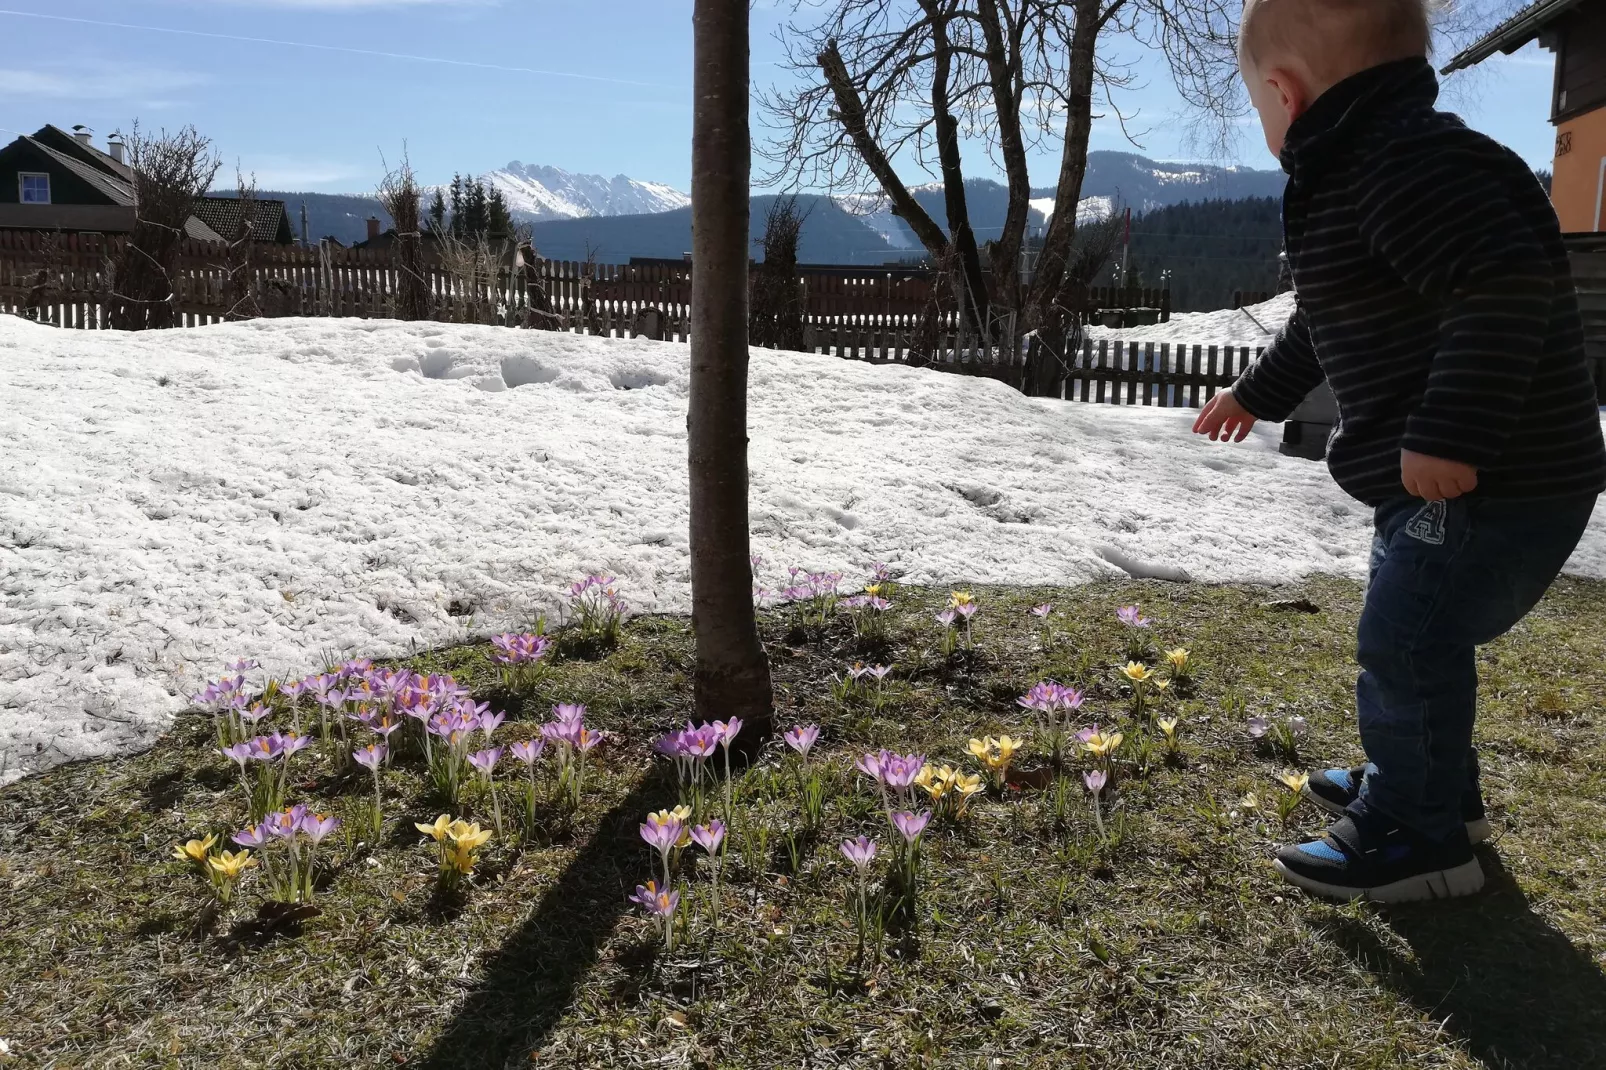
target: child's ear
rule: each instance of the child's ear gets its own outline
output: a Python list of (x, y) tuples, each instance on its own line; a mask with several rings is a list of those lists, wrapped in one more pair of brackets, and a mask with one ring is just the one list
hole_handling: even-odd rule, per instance
[(1295, 72), (1286, 68), (1276, 68), (1266, 73), (1265, 80), (1274, 91), (1289, 123), (1295, 120), (1307, 110), (1312, 100), (1312, 96), (1305, 80)]

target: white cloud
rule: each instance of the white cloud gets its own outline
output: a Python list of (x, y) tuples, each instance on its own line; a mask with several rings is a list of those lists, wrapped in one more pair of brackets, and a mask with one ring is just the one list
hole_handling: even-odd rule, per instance
[(196, 73), (154, 68), (108, 66), (100, 69), (52, 69), (0, 68), (0, 96), (16, 101), (43, 100), (102, 101), (107, 100), (126, 101), (143, 105), (157, 105), (170, 102), (174, 95), (204, 83), (208, 79)]

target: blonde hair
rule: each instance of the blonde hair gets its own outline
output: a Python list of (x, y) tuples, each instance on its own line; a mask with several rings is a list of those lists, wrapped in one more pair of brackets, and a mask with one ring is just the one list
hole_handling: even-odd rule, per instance
[(1329, 85), (1370, 66), (1415, 56), (1427, 56), (1431, 48), (1430, 0), (1245, 0), (1240, 26), (1238, 47), (1240, 63), (1262, 69), (1284, 58), (1297, 58), (1316, 79)]

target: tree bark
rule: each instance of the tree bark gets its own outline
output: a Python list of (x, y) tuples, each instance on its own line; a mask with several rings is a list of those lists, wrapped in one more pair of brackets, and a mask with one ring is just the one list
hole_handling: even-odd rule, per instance
[(949, 243), (947, 235), (914, 198), (869, 130), (862, 101), (853, 83), (835, 40), (831, 40), (817, 58), (836, 104), (835, 117), (848, 135), (860, 157), (875, 177), (891, 203), (891, 212), (905, 221), (933, 259), (946, 256)]
[(748, 0), (696, 0), (694, 8), (694, 105), (692, 159), (693, 264), (690, 393), (688, 420), (691, 576), (696, 658), (694, 684), (696, 713), (704, 719), (739, 717), (748, 725), (737, 739), (737, 747), (751, 754), (774, 730), (772, 687), (767, 659), (758, 635), (753, 603), (748, 511), (747, 368), (748, 259), (750, 162), (749, 17)]
[(977, 330), (986, 331), (988, 327), (989, 290), (981, 266), (978, 246), (969, 220), (957, 120), (952, 113), (950, 98), (953, 51), (949, 35), (950, 12), (946, 5), (952, 0), (919, 0), (930, 22), (932, 35), (933, 74), (930, 94), (949, 236), (957, 254), (956, 291), (962, 318)]
[(1075, 0), (1075, 22), (1069, 55), (1070, 79), (1067, 95), (1067, 117), (1054, 210), (1039, 256), (1037, 270), (1027, 298), (1025, 330), (1058, 327), (1063, 317), (1056, 315), (1055, 304), (1060, 294), (1076, 230), (1077, 209), (1085, 175), (1090, 132), (1096, 44), (1102, 21), (1099, 0)]
[(1023, 72), (1021, 53), (1024, 15), (1011, 22), (1007, 5), (1001, 9), (996, 0), (978, 0), (977, 8), (985, 40), (987, 65), (997, 119), (997, 137), (1007, 179), (1008, 202), (1001, 236), (990, 250), (996, 300), (1008, 309), (1021, 310), (1020, 253), (1029, 212), (1030, 178), (1020, 118)]

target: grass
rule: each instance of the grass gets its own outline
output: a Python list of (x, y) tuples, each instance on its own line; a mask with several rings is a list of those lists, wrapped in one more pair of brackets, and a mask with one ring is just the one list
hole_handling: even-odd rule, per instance
[[(374, 845), (336, 834), (319, 918), (277, 930), (252, 924), (257, 893), (249, 877), (234, 914), (208, 918), (200, 885), (167, 857), (174, 842), (240, 826), (245, 810), (205, 719), (187, 715), (147, 754), (62, 767), (0, 790), (0, 1029), (15, 1065), (175, 1067), (525, 1066), (852, 1067), (1589, 1067), (1606, 1065), (1606, 728), (1606, 585), (1563, 581), (1516, 632), (1484, 651), (1480, 745), (1497, 841), (1479, 852), (1490, 881), (1483, 895), (1447, 904), (1388, 909), (1321, 904), (1280, 884), (1267, 862), (1275, 844), (1321, 825), (1307, 804), (1286, 832), (1239, 802), (1249, 791), (1269, 801), (1288, 762), (1253, 745), (1222, 699), (1240, 695), (1250, 712), (1308, 717), (1302, 762), (1348, 762), (1356, 757), (1350, 655), (1359, 589), (1322, 579), (1277, 594), (1317, 602), (1319, 615), (1264, 609), (1265, 589), (1128, 583), (1052, 591), (978, 590), (977, 656), (943, 662), (931, 613), (947, 592), (902, 590), (887, 655), (897, 666), (884, 707), (835, 703), (828, 678), (858, 656), (846, 627), (789, 642), (785, 617), (765, 615), (782, 725), (817, 720), (833, 787), (819, 832), (800, 836), (799, 804), (778, 748), (742, 775), (719, 932), (708, 930), (706, 867), (687, 866), (692, 927), (671, 955), (624, 897), (653, 865), (635, 830), (646, 812), (674, 802), (674, 785), (649, 755), (653, 739), (688, 713), (692, 641), (682, 619), (635, 619), (617, 649), (595, 660), (560, 659), (536, 692), (516, 699), (499, 737), (522, 738), (555, 700), (587, 702), (597, 725), (615, 733), (575, 822), (521, 848), (495, 842), (461, 902), (432, 900), (433, 861), (412, 826), (438, 813), (416, 768), (388, 780), (387, 830)], [(872, 800), (847, 774), (855, 755), (880, 744), (959, 762), (971, 735), (1027, 729), (1014, 698), (1043, 677), (1094, 685), (1085, 720), (1127, 724), (1114, 669), (1125, 653), (1113, 606), (1139, 600), (1165, 645), (1187, 644), (1198, 668), (1193, 692), (1170, 701), (1186, 733), (1182, 761), (1122, 772), (1114, 843), (1099, 839), (1081, 781), (980, 799), (966, 822), (930, 833), (917, 925), (890, 935), (873, 964), (854, 969), (850, 871), (834, 847), (850, 831), (887, 837)], [(345, 814), (368, 798), (369, 782), (306, 763), (294, 799)], [(493, 689), (486, 647), (434, 652), (409, 663)], [(1044, 652), (1029, 605), (1056, 602), (1063, 641)]]

